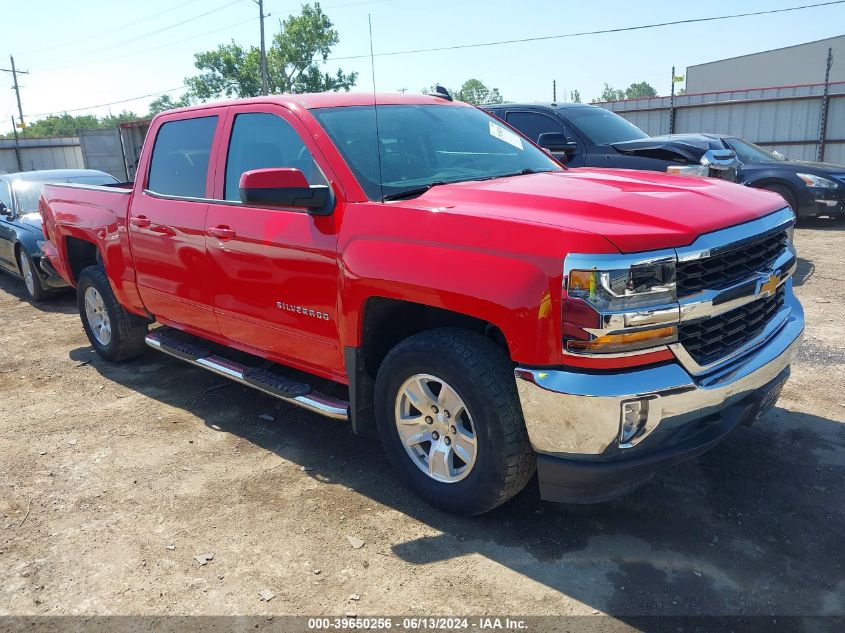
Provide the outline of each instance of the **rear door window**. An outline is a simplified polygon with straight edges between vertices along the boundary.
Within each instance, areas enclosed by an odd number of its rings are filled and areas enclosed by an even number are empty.
[[[156,193],[181,197],[204,198],[206,194],[206,187],[210,154],[218,117],[212,116],[166,122],[159,128],[152,156],[147,188]]]

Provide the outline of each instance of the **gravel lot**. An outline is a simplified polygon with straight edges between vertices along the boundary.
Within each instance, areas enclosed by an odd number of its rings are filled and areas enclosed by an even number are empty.
[[[621,618],[641,614],[845,614],[845,500],[842,493],[845,458],[845,223],[823,220],[796,230],[801,265],[795,281],[809,321],[804,346],[777,408],[752,428],[742,428],[709,454],[660,474],[652,483],[622,499],[585,511],[541,503],[533,485],[509,504],[479,519],[457,518],[430,508],[401,484],[375,442],[354,437],[346,426],[307,413],[154,352],[126,365],[109,365],[92,352],[80,325],[72,295],[35,307],[26,302],[22,283],[0,274],[0,614],[580,614],[609,613]],[[276,595],[268,602],[258,594],[267,588]],[[214,555],[201,565],[194,557]]]

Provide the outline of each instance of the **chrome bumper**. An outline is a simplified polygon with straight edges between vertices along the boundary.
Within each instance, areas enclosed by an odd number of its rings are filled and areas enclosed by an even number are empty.
[[[645,454],[662,447],[683,433],[684,428],[713,416],[770,383],[788,367],[801,341],[804,327],[803,310],[790,288],[784,305],[790,310],[781,328],[769,336],[758,348],[739,359],[704,376],[693,376],[676,362],[640,370],[598,374],[555,369],[517,368],[515,372],[518,391],[529,437],[535,452],[575,460],[605,460]],[[622,403],[629,400],[649,397],[648,413],[644,427],[635,444],[620,445],[619,440]]]

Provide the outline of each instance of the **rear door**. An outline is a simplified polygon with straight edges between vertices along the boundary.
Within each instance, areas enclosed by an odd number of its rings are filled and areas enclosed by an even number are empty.
[[[242,205],[238,185],[243,172],[259,168],[292,167],[301,170],[310,184],[327,184],[333,178],[327,164],[300,121],[282,106],[269,104],[256,104],[230,107],[220,154],[215,195],[218,201],[209,207],[206,226],[211,276],[214,280],[214,305],[222,334],[240,346],[254,349],[276,360],[325,375],[325,368],[336,374],[343,374],[342,354],[338,342],[337,319],[338,274],[336,248],[339,213],[316,217],[299,208],[261,208]]]
[[[213,149],[227,108],[213,108],[199,112],[184,113],[161,121],[149,132],[154,142],[150,160],[139,173],[129,215],[129,233],[139,292],[146,307],[159,321],[201,333],[219,333],[212,305],[212,285],[205,239],[205,225],[213,179]]]

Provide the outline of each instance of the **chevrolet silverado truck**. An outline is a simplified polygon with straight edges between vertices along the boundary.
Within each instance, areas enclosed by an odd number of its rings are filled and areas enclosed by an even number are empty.
[[[778,397],[803,331],[803,312],[793,292],[793,214],[779,196],[717,180],[623,170],[567,169],[522,135],[480,109],[434,97],[397,94],[305,94],[264,97],[169,111],[154,117],[132,188],[60,185],[45,187],[41,202],[49,261],[77,290],[81,321],[94,349],[108,361],[126,361],[149,347],[316,413],[349,423],[354,434],[378,436],[394,466],[420,496],[449,511],[473,515],[490,510],[517,494],[537,472],[543,499],[586,504],[622,495],[644,483],[663,467],[705,452],[739,426],[756,422]]]

